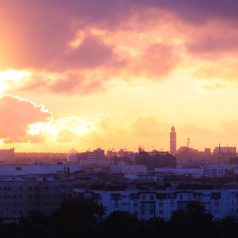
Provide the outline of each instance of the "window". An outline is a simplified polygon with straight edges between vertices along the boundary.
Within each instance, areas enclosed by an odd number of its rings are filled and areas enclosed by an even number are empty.
[[[138,207],[138,203],[134,202],[134,207]]]
[[[214,214],[217,214],[215,215],[219,214],[219,210],[217,209],[215,209],[214,212]]]
[[[141,213],[144,217],[145,213],[145,209],[143,207],[141,210]]]
[[[154,215],[154,209],[150,209],[150,215]]]
[[[170,207],[174,207],[175,206],[174,201],[171,201],[170,203]]]

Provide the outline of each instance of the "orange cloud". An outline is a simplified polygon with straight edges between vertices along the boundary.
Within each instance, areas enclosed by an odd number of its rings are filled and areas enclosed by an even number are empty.
[[[42,139],[38,135],[38,137],[31,136],[27,133],[28,127],[32,124],[38,122],[48,122],[51,118],[51,113],[42,105],[37,105],[28,100],[17,97],[9,96],[5,96],[0,99],[0,115],[1,113],[0,122],[0,136],[4,141],[8,143],[13,142],[36,142]]]

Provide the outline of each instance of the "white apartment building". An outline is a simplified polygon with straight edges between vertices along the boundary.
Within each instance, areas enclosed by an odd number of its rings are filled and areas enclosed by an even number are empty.
[[[73,196],[73,186],[71,180],[58,180],[51,177],[35,177],[37,176],[29,178],[19,177],[10,177],[0,178],[0,217],[4,220],[16,220],[23,216],[27,216],[30,211],[39,211],[45,214],[49,214],[58,208],[63,200]]]
[[[88,199],[94,199],[99,204],[103,206],[107,215],[115,211],[124,211],[134,215],[141,219],[147,219],[155,217],[159,217],[165,220],[169,220],[173,212],[180,209],[185,208],[188,203],[195,201],[199,202],[204,205],[205,210],[212,215],[214,219],[221,219],[229,216],[236,217],[238,216],[238,189],[231,189],[201,190],[172,190],[150,191],[134,190],[114,191],[92,190],[74,189],[75,196],[82,196]]]

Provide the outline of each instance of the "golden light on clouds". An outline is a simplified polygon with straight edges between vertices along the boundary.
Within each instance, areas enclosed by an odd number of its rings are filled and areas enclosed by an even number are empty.
[[[20,150],[37,150],[66,151],[72,147],[82,150],[95,147],[137,149],[138,145],[168,149],[169,128],[174,125],[178,133],[179,145],[186,145],[186,138],[190,137],[195,148],[215,147],[218,143],[237,144],[236,128],[231,136],[230,129],[238,118],[237,103],[238,78],[237,64],[238,44],[237,18],[229,1],[222,0],[216,10],[209,2],[190,0],[182,7],[178,7],[176,1],[129,1],[122,5],[117,1],[93,0],[93,4],[77,0],[72,3],[64,1],[54,4],[46,0],[36,1],[23,0],[21,5],[15,0],[5,2],[0,10],[0,41],[0,96],[0,111],[6,115],[20,117],[19,121],[15,123],[6,116],[1,120],[10,121],[14,130],[0,130],[0,139],[4,146],[14,146]],[[47,4],[48,11],[44,11]]]
[[[10,89],[12,89],[23,83],[23,80],[29,77],[30,73],[27,71],[20,71],[12,69],[11,70],[1,71],[0,74],[0,93],[2,93]]]
[[[40,122],[29,125],[27,132],[29,135],[34,136],[40,136],[44,138],[49,143],[50,143],[58,144],[58,146],[62,143],[71,144],[75,144],[75,141],[77,141],[76,145],[80,148],[80,142],[79,144],[80,139],[85,137],[96,132],[99,128],[98,122],[81,118],[79,117],[67,117],[58,119],[53,119],[49,122],[45,123]],[[65,147],[63,147],[64,151]]]

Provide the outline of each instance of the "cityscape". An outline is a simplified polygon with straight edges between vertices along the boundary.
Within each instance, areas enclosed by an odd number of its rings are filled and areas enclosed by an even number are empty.
[[[17,221],[22,216],[26,216],[31,211],[38,210],[43,213],[48,214],[59,207],[62,199],[82,197],[86,199],[93,199],[99,204],[103,206],[107,215],[117,211],[127,212],[141,219],[150,219],[156,216],[168,221],[171,217],[173,212],[183,208],[188,204],[195,201],[200,202],[215,219],[223,219],[229,216],[238,216],[238,155],[235,147],[219,146],[213,149],[205,148],[202,152],[189,147],[189,139],[187,145],[177,149],[176,131],[173,125],[168,135],[170,146],[170,151],[161,151],[157,150],[147,151],[140,146],[137,152],[129,151],[124,149],[104,151],[100,148],[91,151],[79,152],[71,150],[67,153],[15,153],[14,148],[0,150],[0,172],[1,176],[0,187],[2,194],[0,206],[0,215],[7,221]]]
[[[237,57],[238,45],[238,2],[234,0],[121,0],[0,0],[0,236],[23,238],[134,238],[168,238],[172,237],[185,238],[236,238],[238,234],[238,111]]]

